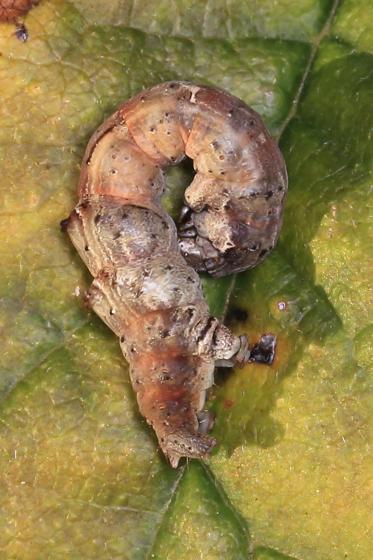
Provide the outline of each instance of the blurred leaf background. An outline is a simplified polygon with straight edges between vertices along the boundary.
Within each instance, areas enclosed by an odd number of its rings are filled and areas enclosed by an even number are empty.
[[[373,337],[372,315],[373,213],[372,185],[373,7],[371,0],[131,0],[42,0],[25,18],[30,40],[23,44],[15,38],[13,24],[0,24],[1,275],[0,290],[0,557],[6,559],[244,560],[331,560],[372,558],[372,450],[371,446]],[[75,190],[84,147],[92,132],[122,101],[146,87],[170,79],[186,79],[225,88],[258,110],[281,145],[288,167],[290,185],[280,245],[258,269],[219,281],[203,280],[211,309],[236,330],[257,338],[262,332],[275,332],[279,347],[273,367],[253,365],[231,373],[219,372],[209,402],[218,418],[213,432],[219,443],[209,462],[190,461],[175,471],[166,464],[147,425],[138,413],[125,363],[114,335],[84,308],[81,295],[90,283],[89,275],[59,228],[59,221],[67,216],[76,202]],[[190,167],[180,166],[169,171],[166,205],[175,216],[182,191],[190,179]]]

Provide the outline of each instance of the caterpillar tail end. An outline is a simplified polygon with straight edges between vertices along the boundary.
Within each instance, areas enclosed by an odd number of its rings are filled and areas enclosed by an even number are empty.
[[[194,434],[177,434],[170,434],[168,438],[161,442],[161,446],[165,455],[173,468],[177,468],[179,464],[180,459],[184,457],[202,459],[208,457],[212,449],[216,444],[216,440],[203,434],[198,433]]]

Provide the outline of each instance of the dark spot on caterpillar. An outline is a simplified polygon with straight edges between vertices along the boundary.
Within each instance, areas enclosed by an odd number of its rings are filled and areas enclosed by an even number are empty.
[[[268,199],[272,197],[273,196],[273,192],[274,191],[270,190],[266,192],[265,197]]]
[[[216,265],[216,259],[214,259],[210,258],[212,259],[206,259],[205,263],[206,271],[213,270]]]
[[[122,238],[122,231],[120,231],[116,232],[113,236],[113,239],[116,240],[118,240],[121,236]]]
[[[84,249],[86,250],[84,251],[89,251],[89,246],[87,245],[85,245]]]
[[[120,341],[122,344],[125,340],[125,337],[123,336],[120,337]]]
[[[218,329],[215,329],[212,335],[212,342],[213,346],[215,346],[217,341],[217,337]]]
[[[115,310],[112,308],[110,308],[110,312],[109,310],[110,315],[114,315],[115,314]]]
[[[163,330],[162,330],[160,334],[161,338],[165,338],[169,336],[170,335],[170,331],[167,329]]]
[[[260,251],[259,255],[260,257],[264,256],[268,251],[269,253],[269,249],[264,249]]]
[[[192,319],[195,313],[195,310],[192,308],[188,308],[186,311],[187,318],[188,320]]]
[[[110,279],[110,272],[106,269],[104,268],[100,270],[97,276],[97,278],[99,278],[103,280],[107,280]]]
[[[215,320],[215,318],[210,316],[207,321],[204,327],[199,334],[198,339],[198,341],[202,341],[205,337],[210,328],[214,322]]]
[[[97,224],[98,224],[101,218],[101,215],[100,214],[96,214],[94,218],[94,223]]]
[[[60,227],[62,232],[66,232],[70,221],[70,218],[67,218],[60,221]]]

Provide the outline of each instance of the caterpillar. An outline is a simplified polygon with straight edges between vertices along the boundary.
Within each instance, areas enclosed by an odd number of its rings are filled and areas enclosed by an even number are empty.
[[[207,434],[213,421],[204,407],[207,389],[212,386],[215,366],[242,365],[252,360],[272,362],[276,337],[266,334],[251,350],[246,336],[236,336],[216,318],[210,315],[197,272],[206,272],[216,277],[245,270],[259,263],[275,244],[280,231],[284,198],[287,188],[287,173],[282,155],[258,114],[237,98],[222,90],[181,81],[160,84],[142,92],[126,102],[95,131],[88,144],[83,160],[78,189],[79,202],[69,217],[61,223],[94,279],[86,295],[86,302],[119,338],[122,351],[130,366],[130,376],[141,413],[154,430],[161,448],[173,467],[177,467],[181,457],[202,458],[208,456],[216,441]],[[163,167],[179,163],[186,156],[192,159],[196,173],[192,182],[185,192],[185,202],[178,227],[162,207],[161,199],[165,186]]]

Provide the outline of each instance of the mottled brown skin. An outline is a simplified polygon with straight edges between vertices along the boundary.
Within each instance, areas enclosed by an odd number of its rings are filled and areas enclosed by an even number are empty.
[[[18,19],[26,14],[33,6],[37,4],[39,0],[0,0],[0,22],[7,22],[16,23]]]
[[[217,276],[248,268],[260,260],[276,241],[281,221],[282,201],[286,188],[286,172],[281,155],[257,114],[236,98],[220,90],[183,82],[169,82],[147,90],[125,103],[99,127],[90,140],[84,157],[79,185],[80,202],[63,225],[94,278],[86,301],[120,339],[121,348],[130,365],[130,374],[141,412],[155,431],[162,449],[175,468],[181,457],[206,457],[216,442],[205,434],[209,421],[203,410],[207,389],[212,385],[215,365],[241,365],[251,360],[246,337],[237,337],[210,314],[203,296],[200,280],[194,269],[207,271]],[[161,197],[165,186],[162,168],[180,161],[186,154],[193,159],[197,174],[185,194],[187,207],[179,234],[174,223],[161,207]]]

